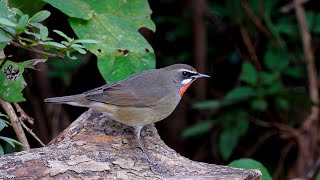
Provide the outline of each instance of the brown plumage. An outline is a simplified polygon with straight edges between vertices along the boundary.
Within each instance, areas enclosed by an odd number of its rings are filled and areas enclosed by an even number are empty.
[[[164,68],[145,71],[135,74],[119,82],[105,85],[77,95],[49,98],[45,100],[45,102],[52,103],[59,103],[92,108],[97,111],[108,113],[113,119],[121,123],[134,127],[136,137],[143,151],[146,152],[140,140],[140,133],[143,126],[145,125],[154,123],[164,119],[172,113],[178,104],[184,92],[195,79],[202,77],[210,77],[199,73],[191,66],[184,64],[175,64]],[[146,153],[149,161],[151,161],[147,154]]]

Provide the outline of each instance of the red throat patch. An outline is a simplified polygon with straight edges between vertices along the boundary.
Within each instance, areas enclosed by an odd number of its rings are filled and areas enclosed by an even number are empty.
[[[185,85],[180,89],[180,96],[182,97],[186,90],[187,90],[194,80],[192,80],[192,81]]]

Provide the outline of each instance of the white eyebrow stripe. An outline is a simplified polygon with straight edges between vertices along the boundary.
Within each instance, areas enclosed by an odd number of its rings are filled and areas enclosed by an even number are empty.
[[[176,71],[181,72],[185,71],[193,74],[197,74],[199,72],[189,70],[187,69],[179,69]]]

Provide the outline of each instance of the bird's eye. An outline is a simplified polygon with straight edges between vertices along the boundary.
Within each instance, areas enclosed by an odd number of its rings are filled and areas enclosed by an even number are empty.
[[[187,77],[190,73],[186,71],[183,71],[182,74],[184,77]]]

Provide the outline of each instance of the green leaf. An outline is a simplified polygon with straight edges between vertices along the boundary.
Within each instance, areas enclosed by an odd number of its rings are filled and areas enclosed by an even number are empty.
[[[250,102],[251,105],[251,107],[253,110],[262,111],[266,111],[268,105],[266,101],[262,99],[255,99]]]
[[[81,54],[86,54],[86,51],[85,50],[81,48],[73,47],[73,49],[74,49],[80,53]]]
[[[43,40],[47,38],[49,33],[48,30],[49,29],[45,26],[43,26],[40,30],[41,39]]]
[[[43,0],[46,2],[50,4],[64,13],[70,17],[79,18],[86,20],[88,20],[92,18],[94,12],[88,3],[84,0],[66,0],[68,1],[62,0]],[[97,3],[100,1],[95,1],[92,3]],[[100,8],[104,8],[106,7],[102,7]]]
[[[307,73],[305,71],[304,67],[289,67],[285,69],[284,74],[294,78],[301,78],[305,77]]]
[[[313,29],[312,28],[313,32],[318,33],[320,33],[320,13],[318,13],[315,18],[315,25]]]
[[[8,127],[8,126],[5,122],[5,121],[0,118],[0,130],[1,132],[3,128]]]
[[[90,39],[77,39],[79,40],[75,40],[74,43],[100,43],[98,41]]]
[[[257,83],[258,76],[257,72],[255,68],[250,62],[246,61],[245,61],[242,66],[242,70],[241,79],[242,81],[247,83],[253,85]]]
[[[250,98],[254,96],[254,91],[251,87],[245,86],[241,86],[237,87],[228,92],[229,93],[225,96],[224,101],[229,101],[233,102],[245,100]]]
[[[0,145],[0,155],[3,155],[4,154],[4,150],[1,144]]]
[[[7,138],[7,137],[0,136],[0,139],[3,140],[9,144],[13,147],[15,147],[15,144],[19,143],[20,144],[19,142],[11,138]]]
[[[12,36],[0,28],[0,42],[4,42],[5,46],[10,40],[11,42]]]
[[[192,126],[186,129],[182,132],[182,136],[183,138],[187,138],[196,136],[209,132],[213,125],[213,121],[211,120],[205,120],[207,121],[203,121]]]
[[[289,104],[288,100],[282,97],[277,97],[275,102],[277,107],[283,110],[288,111],[289,109]]]
[[[247,158],[243,158],[241,159],[235,160],[230,163],[229,166],[231,167],[247,169],[259,169],[262,174],[262,180],[272,180],[272,178],[270,174],[265,166],[259,162],[255,160]]]
[[[53,32],[54,32],[65,38],[69,43],[72,39],[66,35],[66,34],[61,31],[57,30],[53,30]]]
[[[0,24],[7,26],[9,26],[14,27],[18,25],[8,19],[1,17],[0,18]]]
[[[66,46],[62,44],[55,42],[42,42],[39,44],[42,44],[49,45],[54,47],[63,49],[67,47]]]
[[[275,47],[269,46],[266,53],[264,57],[264,63],[268,69],[273,70],[277,70],[282,71],[288,67],[290,58],[288,52],[284,50],[273,48]]]
[[[111,82],[115,82],[125,78],[135,73],[145,70],[155,68],[155,56],[152,48],[149,44],[133,25],[132,26],[122,19],[112,15],[102,14],[93,17],[90,21],[82,21],[71,17],[69,20],[72,27],[80,39],[99,39],[100,44],[84,44],[85,47],[98,57],[98,67],[100,72],[106,81]]]
[[[31,60],[18,63],[17,63],[7,60],[0,70],[0,97],[9,102],[20,102],[25,100],[23,96],[22,91],[26,86],[27,85],[24,79],[22,74],[23,74],[25,68],[33,68],[35,64],[39,62],[43,62],[43,60],[37,60]],[[0,63],[2,63],[1,59]]]
[[[248,117],[246,113],[241,111],[237,112],[236,112],[231,116],[227,116],[227,118],[222,120],[227,121],[223,130],[219,135],[218,147],[222,157],[225,160],[229,159],[233,151],[237,145],[241,137],[247,132],[249,125]]]
[[[273,72],[269,73],[271,72],[267,72],[263,71],[265,72],[260,72],[260,75],[261,83],[265,85],[270,85],[276,81],[279,80],[279,76],[278,73]]]
[[[214,100],[206,100],[204,101],[199,101],[195,103],[194,103],[193,107],[197,109],[217,109],[221,107],[222,103],[220,101]]]
[[[9,2],[10,7],[14,7],[17,8],[23,12],[23,13],[28,14],[31,16],[41,10],[46,3],[41,0],[10,0],[10,4]]]
[[[22,33],[25,29],[29,19],[29,16],[26,14],[25,14],[21,16],[18,22],[18,25],[16,29],[17,33],[18,34]]]
[[[46,10],[41,10],[43,11],[38,12],[30,18],[29,22],[32,23],[36,23],[41,22],[48,18],[49,17],[51,13],[50,12]]]

